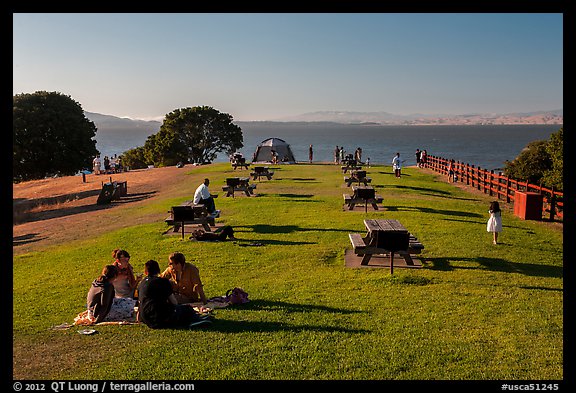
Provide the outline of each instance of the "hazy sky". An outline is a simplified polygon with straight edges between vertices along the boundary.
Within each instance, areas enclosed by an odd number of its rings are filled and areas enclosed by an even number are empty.
[[[94,14],[54,13],[45,14],[23,13],[13,15],[13,94],[32,93],[39,90],[60,92],[80,103],[85,111],[142,119],[160,118],[177,108],[207,105],[233,116],[234,120],[270,120],[317,111],[382,111],[398,114],[423,113],[427,114],[502,113],[563,109],[563,18],[561,13],[448,13],[398,14],[326,13],[186,14],[98,13]]]

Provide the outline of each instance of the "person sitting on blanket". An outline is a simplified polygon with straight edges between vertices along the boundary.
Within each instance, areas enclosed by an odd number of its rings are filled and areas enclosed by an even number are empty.
[[[112,307],[115,291],[113,284],[118,275],[118,269],[113,265],[106,265],[103,269],[101,275],[93,281],[87,295],[87,318],[92,323],[98,323],[104,321],[108,315]]]
[[[195,239],[201,241],[223,241],[229,238],[234,240],[235,239],[234,235],[234,231],[232,227],[227,225],[217,229],[213,232],[207,232],[201,229],[194,230],[190,239]]]
[[[113,264],[118,268],[118,278],[114,281],[115,297],[110,317],[114,320],[125,320],[133,318],[134,307],[136,306],[135,292],[138,281],[135,276],[133,267],[130,263],[130,255],[126,250],[120,249],[115,249],[112,253],[112,257],[115,259]]]
[[[140,303],[137,316],[137,320],[142,322],[151,328],[155,329],[162,328],[190,328],[212,323],[209,316],[204,317],[197,313],[191,305],[179,304],[178,303],[172,291],[172,287],[170,281],[165,278],[159,277],[160,272],[160,268],[157,261],[150,260],[145,263],[145,272],[146,276],[139,285],[138,290]]]
[[[201,281],[198,268],[193,264],[186,262],[185,256],[179,252],[173,252],[169,257],[169,265],[160,276],[160,277],[169,279],[172,285],[172,289],[179,304],[188,303],[192,303],[200,301],[206,305],[206,297],[203,290],[203,285]]]

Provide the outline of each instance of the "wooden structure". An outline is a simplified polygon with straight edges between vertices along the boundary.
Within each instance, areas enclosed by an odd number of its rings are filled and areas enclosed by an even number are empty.
[[[366,187],[367,186],[369,182],[370,184],[372,180],[371,178],[366,176],[366,171],[364,170],[352,170],[349,176],[344,176],[344,181],[348,187],[350,187],[352,183],[358,183],[358,185],[362,184],[363,183]]]
[[[493,169],[489,171],[475,166],[456,161],[454,166],[457,178],[460,183],[476,189],[505,202],[510,203],[515,201],[517,191],[524,192],[534,192],[542,194],[542,216],[547,217],[551,221],[558,219],[563,220],[564,200],[563,192],[556,191],[552,188],[547,188],[509,178],[505,176],[500,172],[496,174]],[[448,174],[449,159],[428,155],[424,167],[444,175]]]
[[[127,181],[112,181],[112,178],[110,178],[110,182],[102,183],[102,188],[98,197],[97,202],[99,205],[111,203],[112,200],[117,200],[122,197],[127,195]]]
[[[366,219],[364,223],[368,233],[364,237],[356,233],[350,233],[349,237],[355,254],[362,257],[361,265],[368,265],[371,259],[375,255],[387,255],[390,259],[390,273],[393,274],[394,264],[394,254],[397,253],[403,257],[407,265],[415,266],[411,254],[419,254],[424,247],[420,241],[414,236],[397,220],[384,220]]]
[[[269,171],[269,167],[265,166],[255,166],[253,172],[251,172],[251,176],[253,177],[253,180],[258,180],[259,182],[261,177],[266,177],[270,181],[274,173],[274,171]]]
[[[353,193],[352,195],[345,193],[343,195],[344,200],[344,204],[348,206],[348,210],[353,210],[357,204],[363,204],[365,207],[365,211],[366,213],[369,204],[375,209],[373,210],[378,210],[378,204],[383,202],[383,197],[375,193],[375,189],[371,186],[352,186]]]
[[[249,184],[250,178],[246,177],[235,177],[233,178],[226,178],[226,186],[222,187],[223,191],[227,191],[226,197],[230,196],[234,197],[235,191],[243,191],[246,196],[253,196],[253,191],[256,187],[256,184]]]
[[[166,224],[174,226],[174,232],[181,230],[182,235],[182,239],[184,238],[185,226],[190,224],[197,225],[201,225],[206,232],[211,232],[210,226],[215,226],[215,218],[210,214],[205,206],[201,204],[194,205],[192,201],[187,201],[180,205],[171,207],[170,214],[165,220]]]

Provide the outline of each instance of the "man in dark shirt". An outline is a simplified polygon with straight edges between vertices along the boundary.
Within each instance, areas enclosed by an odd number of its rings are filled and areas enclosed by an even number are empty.
[[[202,317],[189,305],[178,305],[175,297],[172,292],[172,287],[170,281],[165,278],[158,277],[160,270],[158,263],[152,259],[145,263],[145,270],[146,276],[139,285],[138,290],[139,301],[138,320],[143,322],[151,328],[190,328],[203,325],[210,324],[211,320],[206,317]]]

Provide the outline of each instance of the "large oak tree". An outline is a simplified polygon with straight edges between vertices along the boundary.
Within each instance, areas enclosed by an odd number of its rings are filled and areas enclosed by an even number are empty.
[[[13,98],[13,181],[20,181],[44,178],[48,175],[73,175],[82,169],[91,167],[93,157],[99,153],[94,139],[97,129],[94,123],[85,117],[82,107],[69,96],[56,92],[38,91],[34,93],[17,94]]]

